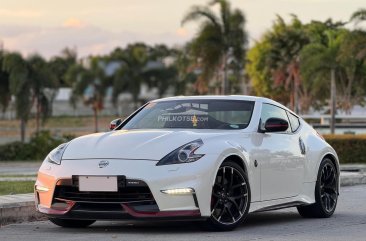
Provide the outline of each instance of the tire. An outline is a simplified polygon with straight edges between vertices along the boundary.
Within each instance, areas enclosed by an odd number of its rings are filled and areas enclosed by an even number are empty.
[[[50,221],[55,224],[61,227],[68,228],[84,228],[89,226],[95,222],[97,220],[79,220],[65,219],[53,218],[49,218],[49,222]]]
[[[207,219],[203,226],[211,231],[229,231],[234,229],[244,221],[248,214],[250,203],[250,188],[247,175],[239,165],[231,161],[223,162],[218,171],[216,176],[214,185],[212,189],[211,206],[211,217]]]
[[[302,206],[298,206],[297,209],[299,213],[302,217],[309,218],[328,218],[332,216],[336,208],[338,196],[338,186],[339,178],[337,170],[335,166],[332,161],[328,158],[324,158],[321,163],[319,169],[315,189],[315,203],[310,205]]]

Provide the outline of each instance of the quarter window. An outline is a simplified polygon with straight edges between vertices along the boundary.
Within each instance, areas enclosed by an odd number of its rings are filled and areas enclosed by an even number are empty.
[[[299,118],[292,114],[288,112],[287,111],[288,115],[290,121],[292,132],[294,132],[299,128],[300,124]]]

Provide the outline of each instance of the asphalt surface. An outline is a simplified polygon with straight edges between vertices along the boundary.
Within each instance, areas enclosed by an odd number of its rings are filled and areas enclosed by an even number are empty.
[[[5,175],[32,175],[37,173],[40,166],[41,166],[41,162],[37,161],[22,162],[20,161],[11,161],[7,162],[0,162],[0,176]]]
[[[55,241],[83,240],[87,241],[102,240],[132,240],[136,241],[143,240],[157,241],[172,240],[176,241],[183,240],[206,241],[223,240],[227,241],[234,240],[309,240],[359,240],[366,241],[366,185],[358,185],[360,186],[345,187],[341,188],[341,194],[336,212],[331,218],[325,219],[305,219],[300,217],[295,208],[259,213],[251,214],[244,224],[235,230],[230,232],[211,232],[203,231],[197,223],[193,222],[161,222],[157,223],[147,222],[114,222],[100,221],[85,229],[67,229],[58,227],[47,221],[25,223],[8,225],[0,228],[0,240],[13,241],[25,240],[30,241],[50,240]]]

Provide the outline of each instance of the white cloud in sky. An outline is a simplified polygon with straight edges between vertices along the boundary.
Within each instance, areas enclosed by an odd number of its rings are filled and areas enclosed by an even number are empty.
[[[108,53],[118,46],[125,46],[130,43],[141,41],[151,44],[165,43],[171,46],[177,44],[182,44],[191,38],[185,29],[179,29],[174,33],[143,33],[123,31],[121,32],[113,32],[88,24],[75,18],[66,20],[60,27],[47,27],[9,26],[0,26],[0,39],[3,41],[5,49],[12,51],[18,51],[25,55],[39,52],[47,58],[49,58],[60,53],[61,50],[66,47],[76,48],[79,56],[87,56],[91,54],[104,54]]]
[[[190,35],[189,34],[188,30],[182,27],[181,27],[177,29],[176,32],[177,35],[182,37],[186,37]]]
[[[70,28],[81,28],[86,26],[86,23],[85,23],[79,19],[77,18],[71,17],[73,18],[69,18],[63,22],[62,26]]]

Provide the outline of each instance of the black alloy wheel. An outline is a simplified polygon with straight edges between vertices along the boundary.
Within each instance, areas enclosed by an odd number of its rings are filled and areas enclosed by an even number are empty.
[[[306,217],[329,218],[333,214],[336,208],[338,196],[338,190],[339,176],[336,168],[333,162],[328,158],[324,158],[320,165],[315,190],[315,203],[310,205],[297,207],[298,211],[301,216]]]
[[[336,171],[333,164],[327,162],[323,167],[320,182],[320,194],[321,202],[324,208],[327,213],[333,212],[337,203],[337,195],[338,197],[337,188],[337,180],[336,175],[337,177]]]
[[[250,191],[248,179],[244,171],[240,166],[233,162],[227,161],[222,164],[218,171],[212,191],[211,206],[211,216],[208,221],[209,225],[217,231],[226,231],[234,229],[238,225],[246,218],[249,209],[250,201]]]

